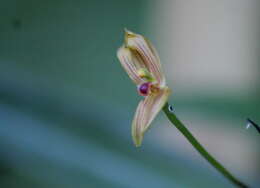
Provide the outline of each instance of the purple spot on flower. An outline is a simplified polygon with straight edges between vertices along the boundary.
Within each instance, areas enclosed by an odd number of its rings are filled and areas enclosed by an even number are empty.
[[[143,96],[147,96],[149,92],[150,87],[150,83],[148,82],[141,84],[138,88],[139,93]]]

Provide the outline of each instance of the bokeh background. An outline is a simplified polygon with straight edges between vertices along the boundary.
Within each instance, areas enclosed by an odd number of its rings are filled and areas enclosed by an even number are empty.
[[[116,57],[116,51],[123,42],[123,27],[144,35],[151,40],[159,51],[168,82],[173,91],[170,102],[175,107],[175,112],[206,148],[228,169],[237,177],[252,187],[260,187],[260,135],[252,128],[245,130],[247,116],[260,123],[260,57],[260,33],[259,12],[260,2],[256,0],[218,0],[198,0],[194,1],[170,0],[157,1],[139,0],[126,1],[122,0],[79,0],[75,1],[63,0],[1,0],[0,5],[0,188],[66,188],[107,187],[134,188],[149,187],[158,188],[234,187],[204,160],[168,121],[162,113],[154,121],[152,127],[147,133],[141,148],[135,148],[131,141],[130,126],[135,109],[141,97],[137,95],[135,87],[121,67]]]

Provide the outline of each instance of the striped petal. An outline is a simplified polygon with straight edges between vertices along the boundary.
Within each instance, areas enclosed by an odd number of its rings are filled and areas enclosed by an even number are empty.
[[[139,76],[138,71],[139,70],[145,66],[142,63],[142,61],[132,54],[131,50],[128,48],[124,46],[123,46],[118,49],[117,54],[119,60],[121,64],[129,76],[136,85],[138,85],[142,83],[143,81],[143,79]]]
[[[138,52],[137,53],[142,59],[147,69],[154,76],[157,81],[161,86],[165,86],[165,78],[163,73],[162,70],[159,57],[157,52],[156,50],[150,42],[142,36],[138,34],[136,34],[130,31],[126,30],[125,37],[125,43],[126,47],[130,48],[133,52],[134,53]]]
[[[159,112],[163,107],[167,101],[170,93],[170,89],[168,87],[164,87],[157,92],[147,96],[144,100],[140,101],[137,108],[133,121],[132,126],[132,134],[133,140],[136,146],[140,146],[142,142],[144,133],[149,127],[151,123]]]

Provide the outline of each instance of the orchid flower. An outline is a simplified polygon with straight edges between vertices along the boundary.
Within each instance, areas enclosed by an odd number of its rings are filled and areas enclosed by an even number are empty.
[[[165,77],[162,70],[159,57],[155,49],[149,41],[140,35],[127,30],[125,30],[125,39],[124,44],[117,50],[117,55],[123,67],[129,76],[136,85],[138,93],[142,96],[144,96],[144,99],[140,101],[137,107],[132,124],[132,134],[133,140],[136,146],[140,146],[142,142],[144,133],[145,133],[156,116],[166,103],[170,94],[170,89],[166,86]]]

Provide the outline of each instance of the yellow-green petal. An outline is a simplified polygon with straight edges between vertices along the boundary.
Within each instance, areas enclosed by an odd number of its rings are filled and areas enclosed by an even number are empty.
[[[123,46],[119,48],[117,52],[117,56],[121,64],[133,82],[137,85],[141,84],[143,81],[143,79],[139,76],[138,71],[138,70],[142,68],[143,66],[140,62],[136,57],[132,55],[132,53],[130,49],[125,47],[126,46]]]
[[[133,54],[136,54],[136,56],[140,56],[148,71],[154,76],[157,81],[161,86],[165,86],[165,79],[161,66],[160,59],[156,50],[150,42],[142,36],[138,34],[136,34],[130,31],[126,30],[125,37],[125,45],[126,47],[131,49]]]
[[[167,101],[170,94],[170,89],[167,87],[165,87],[160,89],[157,93],[153,93],[150,95],[146,96],[144,100],[140,101],[136,110],[132,125],[132,134],[133,140],[136,146],[140,146],[142,142],[144,134],[145,133],[156,116],[163,107]]]

